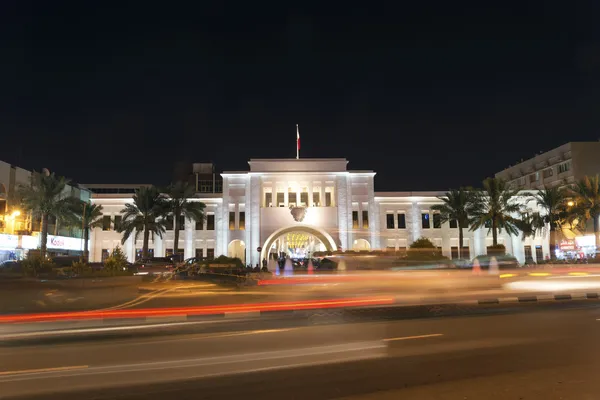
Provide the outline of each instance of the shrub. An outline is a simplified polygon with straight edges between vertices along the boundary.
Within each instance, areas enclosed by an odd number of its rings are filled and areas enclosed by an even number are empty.
[[[116,246],[113,250],[110,256],[105,260],[104,265],[104,269],[108,274],[114,275],[123,271],[127,270],[128,261],[124,253],[120,247]]]
[[[488,255],[505,255],[506,253],[506,247],[502,244],[498,244],[496,245],[489,246],[488,245],[487,250]]]
[[[443,256],[440,250],[427,238],[421,237],[413,242],[407,252],[405,260],[429,261],[447,260],[447,257]]]
[[[76,275],[80,276],[88,274],[88,273],[92,271],[88,264],[82,261],[75,261],[77,262],[73,262],[71,268],[73,273]]]
[[[22,261],[23,273],[28,276],[36,277],[42,274],[50,274],[55,266],[50,260],[44,259],[38,254],[34,253]]]
[[[431,241],[431,240],[425,237],[421,237],[413,242],[410,246],[410,249],[436,249],[435,245]]]

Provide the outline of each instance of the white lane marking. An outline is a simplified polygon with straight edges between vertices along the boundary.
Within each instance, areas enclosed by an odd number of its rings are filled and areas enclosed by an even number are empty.
[[[137,330],[152,329],[166,327],[208,324],[217,323],[225,323],[231,321],[219,320],[213,320],[210,321],[175,322],[158,324],[138,325],[91,328],[68,329],[49,331],[42,331],[18,333],[12,334],[0,335],[0,339],[14,339],[31,337],[54,336],[58,336],[66,334],[93,333],[118,331]]]
[[[0,372],[0,376],[10,376],[17,375],[30,374],[50,372],[69,371],[73,370],[86,369],[90,367],[87,365],[83,365],[79,366],[75,366],[55,367],[50,368],[32,369],[26,370],[4,371]]]
[[[244,366],[234,373],[257,370],[252,366],[253,362],[305,358],[313,356],[319,357],[333,355],[347,355],[343,360],[350,360],[354,358],[366,358],[385,357],[386,345],[378,341],[348,343],[337,345],[323,346],[274,351],[241,354],[180,360],[176,360],[92,367],[80,370],[39,372],[14,376],[0,376],[0,382],[6,382],[23,381],[35,379],[55,379],[59,377],[68,377],[107,374],[118,374],[180,368],[201,367],[234,364],[239,363]],[[336,360],[322,359],[313,361],[306,361],[294,364],[274,366],[267,368],[288,368],[293,365],[330,363]],[[347,353],[372,351],[372,353],[360,355],[353,357]],[[225,371],[220,374],[232,374]]]
[[[384,342],[394,341],[398,341],[409,340],[426,338],[443,336],[445,334],[438,333],[436,334],[429,334],[413,336],[400,337],[390,338],[383,339]]]

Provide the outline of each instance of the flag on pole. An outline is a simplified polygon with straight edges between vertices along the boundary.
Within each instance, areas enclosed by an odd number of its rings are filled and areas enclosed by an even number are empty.
[[[299,159],[300,142],[299,127],[297,123],[297,157],[295,158]]]

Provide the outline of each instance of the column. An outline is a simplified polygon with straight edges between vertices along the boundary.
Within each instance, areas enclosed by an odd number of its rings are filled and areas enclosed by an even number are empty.
[[[522,264],[524,264],[525,260],[525,258],[523,242],[520,237],[521,236],[515,235],[514,234],[511,238],[512,250],[513,251],[512,255],[517,258],[518,262]]]
[[[417,240],[421,235],[421,222],[420,209],[419,204],[414,200],[411,207],[410,218],[411,222],[410,231],[412,236],[410,239],[411,243]],[[395,226],[397,226],[397,216],[395,212],[396,221],[395,222]],[[410,242],[406,244],[410,247]]]
[[[161,239],[158,235],[154,235],[154,242],[153,240],[154,245],[154,257],[163,257],[165,256],[165,252],[164,241],[165,241],[164,236]],[[149,244],[149,246],[152,241],[150,239]],[[165,234],[167,233],[163,234],[163,235],[167,235]]]
[[[184,259],[190,258],[195,256],[194,252],[195,230],[195,222],[186,218],[185,228],[184,233]]]
[[[349,201],[348,196],[348,186],[347,175],[338,176],[334,185],[334,194],[337,198],[338,220],[339,240],[342,248],[344,251],[349,249],[349,245],[351,239],[348,230],[348,205]],[[350,206],[351,208],[351,201]]]

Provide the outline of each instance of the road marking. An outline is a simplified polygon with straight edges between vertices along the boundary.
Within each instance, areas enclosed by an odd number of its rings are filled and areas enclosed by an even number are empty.
[[[384,342],[393,341],[411,340],[416,339],[426,338],[443,336],[445,334],[438,333],[436,334],[431,334],[412,336],[403,337],[389,338],[383,339]]]
[[[0,372],[0,376],[20,375],[25,374],[43,373],[48,372],[69,371],[71,370],[86,369],[90,367],[87,365],[80,366],[74,366],[58,367],[50,368],[32,369],[26,370],[6,371]]]

